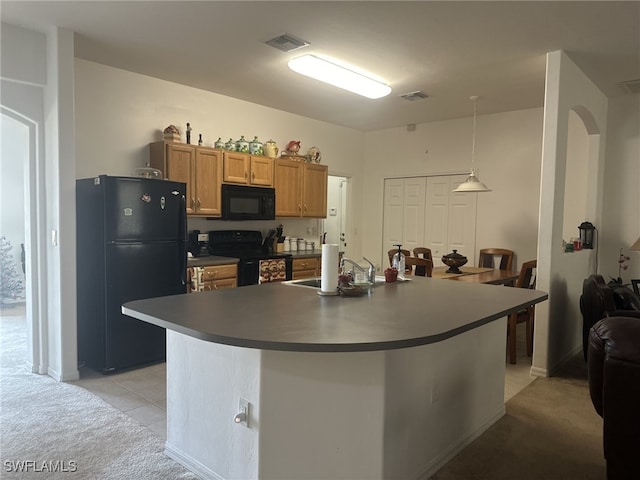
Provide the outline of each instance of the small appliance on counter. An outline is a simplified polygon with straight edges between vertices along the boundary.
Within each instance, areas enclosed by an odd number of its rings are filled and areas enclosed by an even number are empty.
[[[189,233],[189,250],[194,257],[201,257],[210,255],[209,248],[209,237],[208,233],[201,233],[200,230],[194,230]]]

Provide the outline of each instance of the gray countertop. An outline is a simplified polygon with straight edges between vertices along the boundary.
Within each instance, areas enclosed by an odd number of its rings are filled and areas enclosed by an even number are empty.
[[[370,351],[404,348],[438,342],[505,316],[511,312],[547,299],[547,293],[534,290],[488,285],[467,284],[433,278],[414,277],[408,282],[379,285],[360,297],[318,296],[315,289],[277,283],[249,286],[233,289],[171,296],[129,302],[122,306],[123,313],[144,321],[206,341],[243,347],[290,351],[336,352]]]

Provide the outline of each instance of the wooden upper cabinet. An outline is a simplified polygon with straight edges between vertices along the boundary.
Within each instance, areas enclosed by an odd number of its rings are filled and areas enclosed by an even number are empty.
[[[258,186],[266,186],[270,187],[273,186],[274,172],[274,161],[272,158],[260,156],[252,156],[250,158],[250,184]]]
[[[195,157],[195,213],[200,215],[217,216],[221,216],[221,194],[222,172],[222,152],[209,148],[197,147]]]
[[[326,218],[327,200],[328,167],[324,165],[312,164],[305,164],[303,170],[303,202],[303,216],[321,218]]]
[[[227,151],[224,152],[223,181],[229,183],[248,184],[249,180],[249,161],[250,157],[246,154]]]
[[[305,217],[326,218],[327,193],[328,166],[283,159],[275,159],[274,185],[276,190],[276,216],[287,217]]]
[[[223,182],[230,183],[259,186],[265,186],[269,187],[273,186],[273,159],[267,157],[255,156],[243,153],[224,151],[224,170]]]
[[[276,193],[276,217],[300,217],[302,213],[302,169],[303,163],[282,159],[275,159],[274,185]]]
[[[155,142],[150,145],[150,166],[162,171],[164,178],[174,181],[183,182],[187,185],[186,192],[187,215],[221,216],[221,199],[220,195],[221,187],[222,165],[221,152],[213,149],[172,142]]]

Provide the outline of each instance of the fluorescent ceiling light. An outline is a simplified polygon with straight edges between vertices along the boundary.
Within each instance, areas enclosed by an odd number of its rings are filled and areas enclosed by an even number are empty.
[[[335,86],[372,99],[376,99],[388,95],[391,91],[390,87],[378,81],[354,71],[353,70],[313,55],[305,55],[292,59],[288,64],[289,68],[296,72]]]

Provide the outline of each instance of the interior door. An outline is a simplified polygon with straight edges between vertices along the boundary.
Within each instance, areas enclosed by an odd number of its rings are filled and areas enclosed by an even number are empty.
[[[426,246],[432,250],[432,255],[435,266],[442,266],[441,257],[448,253],[448,231],[450,182],[448,176],[427,177],[425,219],[425,240]]]
[[[455,249],[461,254],[468,258],[468,265],[475,265],[476,202],[477,198],[477,193],[454,193],[453,190],[466,179],[466,175],[455,175],[453,176],[436,176],[427,178],[427,184],[425,216],[425,243],[432,251],[434,266],[442,266],[441,257]]]
[[[424,226],[425,204],[426,177],[406,177],[408,178],[385,179],[384,213],[383,228],[383,249],[382,256],[383,264],[389,263],[387,252],[391,249],[395,248],[394,245],[401,244],[402,248],[411,251],[414,247],[424,246]]]
[[[388,257],[387,252],[396,244],[402,244],[402,227],[404,220],[404,179],[385,179],[384,194],[383,230],[382,261],[382,265],[388,264]]]
[[[424,227],[425,203],[426,177],[416,177],[414,178],[406,178],[404,182],[403,220],[402,231],[402,248],[411,251],[416,247],[420,247],[424,246]]]
[[[467,257],[468,261],[468,265],[476,265],[475,243],[476,229],[476,219],[477,193],[457,193],[452,191],[454,189],[468,177],[464,175],[450,177],[450,185],[451,191],[450,196],[449,211],[448,241],[449,251],[455,249],[461,254]]]

